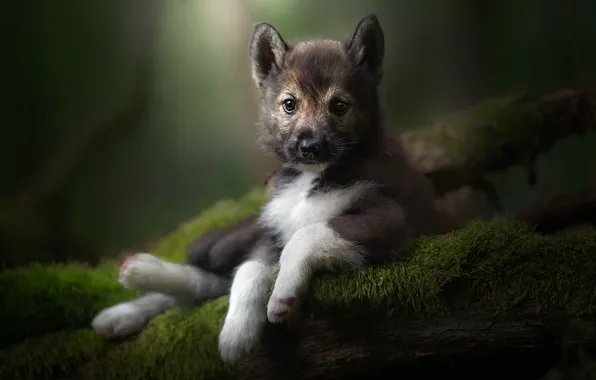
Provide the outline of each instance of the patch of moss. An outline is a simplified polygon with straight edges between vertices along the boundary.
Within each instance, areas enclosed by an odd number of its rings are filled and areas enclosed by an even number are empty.
[[[320,275],[315,278],[306,306],[322,313],[338,307],[359,310],[377,307],[409,314],[413,317],[442,313],[479,302],[508,308],[522,302],[537,303],[542,310],[561,309],[573,316],[593,313],[596,284],[596,232],[561,236],[541,236],[529,225],[504,218],[497,218],[490,222],[474,222],[462,229],[446,235],[419,238],[407,258],[388,265],[374,268],[367,273],[349,272],[337,275]],[[135,295],[117,284],[117,266],[111,265],[95,269],[72,264],[67,266],[33,266],[0,273],[0,283],[5,301],[0,306],[0,322],[5,330],[2,335],[17,343],[0,351],[0,358],[4,373],[23,379],[44,379],[63,372],[76,379],[219,379],[229,374],[231,369],[219,359],[217,339],[227,308],[228,297],[223,297],[191,310],[172,310],[153,320],[137,338],[118,344],[109,342],[86,328],[95,313],[102,308]],[[264,199],[264,193],[254,192],[239,202],[223,201],[162,241],[154,252],[172,260],[182,260],[187,244],[209,229],[224,226],[257,212]]]
[[[100,354],[104,353],[110,344],[103,338],[90,329],[81,329],[81,330],[52,333],[39,337],[27,339],[16,345],[4,350],[0,351],[0,378],[13,380],[42,379],[64,376],[87,361],[96,359]]]
[[[28,266],[0,272],[0,347],[31,337],[36,337],[46,333],[62,330],[80,328],[88,325],[95,313],[107,306],[135,296],[137,292],[124,289],[117,281],[118,272],[113,266],[94,269],[82,264],[39,265],[38,263]]]
[[[320,276],[313,284],[312,300],[315,305],[348,308],[364,301],[367,305],[374,306],[384,304],[411,314],[444,312],[455,307],[463,307],[472,302],[495,304],[505,308],[513,306],[522,301],[536,303],[542,310],[561,309],[573,316],[577,316],[594,313],[596,292],[596,232],[568,235],[540,235],[528,224],[505,218],[496,218],[489,222],[473,221],[466,227],[452,233],[434,237],[419,238],[409,259],[371,269],[365,275],[359,272]]]
[[[228,307],[228,296],[204,303],[200,308],[193,310],[172,310],[154,319],[137,339],[110,351],[106,358],[92,367],[85,377],[90,379],[121,380],[145,379],[149,378],[170,380],[176,380],[182,377],[199,380],[220,379],[229,373],[230,367],[220,359],[217,343],[217,339]]]

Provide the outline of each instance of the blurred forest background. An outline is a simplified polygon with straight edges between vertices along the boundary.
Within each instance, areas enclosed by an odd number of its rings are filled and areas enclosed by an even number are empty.
[[[275,162],[257,150],[253,128],[258,116],[258,98],[251,81],[248,48],[254,22],[266,21],[276,26],[287,40],[323,36],[346,39],[364,14],[377,13],[386,35],[385,77],[383,87],[388,123],[394,131],[423,127],[443,115],[496,96],[536,94],[567,88],[583,87],[596,83],[596,2],[588,0],[360,0],[118,0],[84,1],[65,0],[56,2],[13,2],[2,7],[3,67],[0,71],[5,90],[2,113],[0,213],[1,262],[10,265],[37,260],[115,256],[118,252],[165,234],[219,199],[240,196],[252,187],[261,186]],[[532,201],[545,200],[559,193],[580,190],[596,182],[596,132],[577,138],[565,139],[538,160],[538,184],[530,188],[525,170],[516,167],[491,176],[507,212],[515,212]]]

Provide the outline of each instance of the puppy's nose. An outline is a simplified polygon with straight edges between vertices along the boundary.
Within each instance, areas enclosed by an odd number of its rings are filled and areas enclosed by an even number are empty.
[[[321,146],[320,148],[321,143],[319,139],[313,138],[308,138],[300,141],[299,145],[299,149],[300,153],[304,156],[310,156],[314,158],[319,153]]]
[[[304,138],[299,141],[298,148],[299,156],[307,160],[320,161],[327,159],[327,143],[325,139],[320,137],[310,137],[308,138]]]

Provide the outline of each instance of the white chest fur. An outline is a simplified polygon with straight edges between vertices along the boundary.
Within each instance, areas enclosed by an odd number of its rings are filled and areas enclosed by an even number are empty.
[[[359,182],[349,187],[312,194],[308,192],[314,185],[314,181],[321,174],[305,171],[279,191],[275,195],[264,207],[261,214],[261,222],[278,233],[284,244],[301,228],[311,224],[325,222],[340,215],[373,184],[365,182]]]

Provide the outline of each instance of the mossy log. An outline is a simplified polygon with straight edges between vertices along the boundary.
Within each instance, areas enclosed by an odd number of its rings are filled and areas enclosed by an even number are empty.
[[[399,368],[400,378],[406,378],[404,368],[420,368],[419,363],[434,363],[423,367],[427,369],[459,356],[495,352],[510,352],[518,356],[538,348],[554,348],[561,339],[568,321],[574,318],[594,319],[596,280],[596,232],[561,235],[540,235],[529,224],[504,218],[497,218],[489,222],[474,222],[451,234],[419,238],[407,257],[389,265],[372,268],[364,273],[358,271],[317,276],[301,308],[302,315],[286,325],[268,325],[261,347],[232,369],[219,359],[217,339],[227,308],[228,297],[222,297],[192,309],[172,310],[153,320],[140,335],[119,342],[109,341],[90,330],[89,324],[94,314],[117,301],[134,297],[136,292],[125,290],[117,283],[117,264],[107,262],[96,268],[78,264],[45,266],[33,265],[0,273],[0,324],[1,328],[0,379],[323,379],[356,378]],[[256,191],[237,202],[221,202],[161,241],[153,252],[169,260],[181,261],[187,244],[202,233],[255,213],[263,200],[263,192]],[[422,372],[416,372],[413,378],[420,378]]]
[[[400,138],[415,163],[433,182],[439,195],[467,185],[486,191],[491,198],[489,187],[483,178],[488,173],[503,170],[519,164],[528,166],[530,181],[533,162],[538,154],[546,152],[561,139],[576,134],[581,134],[596,125],[596,86],[583,89],[571,89],[535,97],[507,97],[488,100],[470,109],[441,118],[432,125],[423,129],[407,131],[400,134]]]
[[[419,239],[405,260],[366,271],[317,276],[302,307],[303,315],[287,325],[268,325],[260,348],[232,369],[220,361],[216,341],[227,307],[227,296],[193,309],[173,310],[153,320],[140,335],[118,342],[108,341],[88,328],[91,319],[102,308],[138,295],[117,284],[117,264],[109,261],[95,268],[80,264],[43,266],[33,265],[0,273],[0,379],[198,379],[357,378],[399,368],[400,379],[406,377],[405,369],[412,368],[413,379],[428,376],[424,368],[442,368],[437,363],[453,364],[457,357],[476,358],[497,353],[515,360],[539,349],[556,349],[570,320],[581,317],[593,322],[596,290],[596,232],[545,236],[537,232],[531,224],[499,218],[489,222],[474,222],[450,234]],[[483,175],[518,163],[532,163],[536,155],[549,149],[558,139],[593,127],[596,119],[596,87],[585,90],[572,90],[533,99],[500,99],[487,102],[469,111],[447,117],[427,129],[403,133],[401,138],[416,163],[433,181],[440,195],[468,184],[483,189]],[[200,234],[256,213],[265,197],[259,189],[238,202],[223,201],[159,242],[152,252],[174,262],[183,260],[186,246]]]

